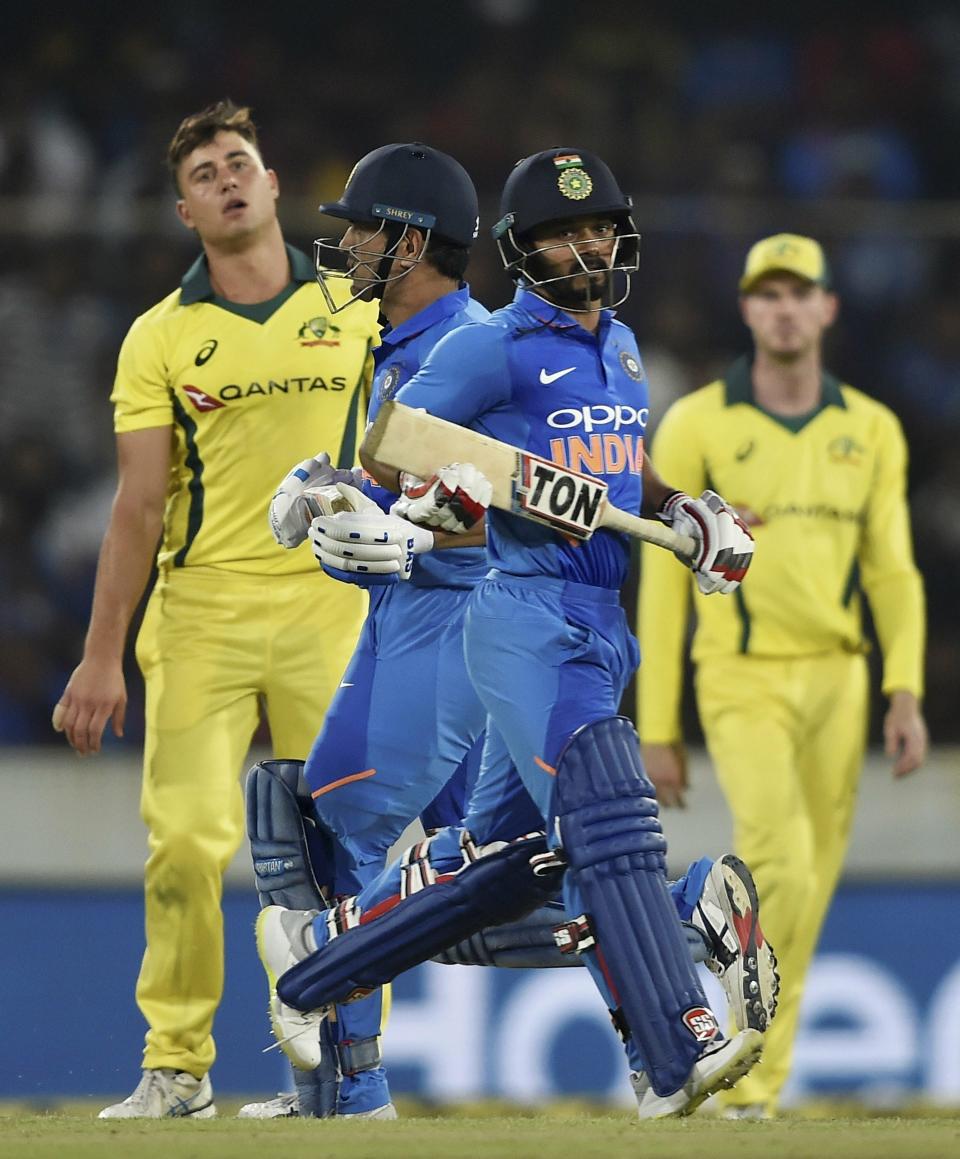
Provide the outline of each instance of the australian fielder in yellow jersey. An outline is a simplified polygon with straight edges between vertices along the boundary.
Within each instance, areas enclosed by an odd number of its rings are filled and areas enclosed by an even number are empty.
[[[238,774],[264,706],[276,756],[304,760],[354,645],[366,607],[362,593],[324,577],[307,546],[288,553],[277,548],[265,516],[274,487],[293,459],[306,457],[322,446],[340,446],[340,466],[354,464],[366,407],[375,320],[366,308],[332,326],[308,258],[291,249],[292,291],[281,304],[266,303],[258,319],[213,299],[202,258],[178,290],[135,323],[122,348],[113,396],[117,433],[172,422],[174,446],[157,581],[138,637],[137,656],[147,687],[147,727],[142,812],[151,835],[146,880],[148,946],[137,988],[138,1002],[150,1026],[144,1065],[206,1072],[213,1060],[212,1020],[222,989],[220,881],[244,834]]]
[[[292,462],[327,448],[336,467],[351,468],[362,436],[378,332],[375,306],[362,304],[334,318],[324,302],[310,259],[284,244],[275,213],[276,175],[262,164],[249,112],[224,102],[183,122],[168,155],[180,195],[177,212],[199,235],[205,250],[174,292],[134,322],[121,348],[113,395],[120,473],[117,496],[103,547],[85,653],[55,711],[54,721],[80,753],[97,751],[107,719],[121,732],[126,699],[121,666],[124,639],[159,539],[158,574],[136,645],[147,694],[142,814],[150,832],[145,881],[147,946],[137,986],[137,1001],[148,1023],[143,1079],[132,1096],[102,1112],[107,1118],[215,1114],[208,1074],[215,1052],[211,1029],[223,986],[222,875],[245,834],[239,774],[262,710],[269,722],[274,751],[280,758],[305,759],[356,641],[365,610],[363,592],[324,576],[308,547],[284,552],[273,539],[267,514],[274,487]]]
[[[861,596],[869,601],[883,655],[883,691],[892,698],[885,735],[899,773],[911,771],[922,757],[926,737],[918,707],[923,685],[924,606],[921,581],[913,561],[905,488],[906,450],[900,424],[888,408],[822,370],[819,337],[834,315],[820,247],[810,239],[780,235],[755,246],[741,285],[745,319],[754,333],[756,355],[737,362],[725,376],[673,404],[660,425],[652,451],[657,470],[693,495],[706,486],[723,493],[750,526],[757,546],[749,577],[730,601],[707,601],[693,593],[697,622],[692,648],[699,714],[712,760],[734,818],[734,847],[753,869],[764,908],[764,928],[778,952],[782,982],[779,1010],[768,1032],[763,1061],[727,1098],[730,1106],[770,1115],[788,1074],[803,981],[844,860],[863,756],[869,707]],[[664,804],[682,804],[685,779],[680,720],[683,651],[691,596],[690,578],[661,553],[644,551],[639,632],[644,655],[639,684],[639,710],[646,763]]]

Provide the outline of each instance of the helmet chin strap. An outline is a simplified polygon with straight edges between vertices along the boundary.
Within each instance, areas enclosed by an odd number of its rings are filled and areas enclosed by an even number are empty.
[[[384,290],[388,282],[398,278],[391,278],[390,272],[393,263],[396,258],[395,251],[406,231],[408,226],[395,222],[385,222],[383,229],[385,244],[384,253],[377,265],[376,272],[376,280],[370,288],[370,300],[382,301]]]

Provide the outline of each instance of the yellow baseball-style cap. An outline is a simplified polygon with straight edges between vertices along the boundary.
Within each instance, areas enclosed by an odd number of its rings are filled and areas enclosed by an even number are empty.
[[[773,272],[786,272],[826,288],[830,285],[829,270],[822,247],[813,239],[799,235],[781,233],[761,240],[752,246],[747,256],[743,275],[739,281],[740,293],[749,293],[761,278]]]

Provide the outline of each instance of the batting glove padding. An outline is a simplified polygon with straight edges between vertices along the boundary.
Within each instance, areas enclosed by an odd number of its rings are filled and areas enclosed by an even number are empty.
[[[402,494],[391,508],[391,513],[419,524],[438,528],[453,533],[463,533],[482,520],[492,497],[492,483],[471,463],[453,463],[441,469],[427,480],[405,473],[401,474]]]
[[[347,511],[314,519],[310,525],[309,536],[315,556],[325,572],[334,578],[364,586],[389,584],[411,578],[414,555],[431,550],[434,543],[434,533],[395,516],[384,513],[373,504],[374,510]]]
[[[697,500],[682,492],[673,492],[666,500],[658,513],[659,518],[679,533],[692,537],[698,546],[691,561],[679,556],[693,570],[699,590],[704,594],[720,593],[729,594],[739,586],[749,567],[755,546],[752,534],[734,509],[712,490],[705,490]]]
[[[269,521],[272,532],[278,544],[288,549],[296,547],[306,539],[312,515],[303,493],[309,489],[329,486],[342,482],[359,488],[361,481],[361,469],[357,467],[350,470],[333,467],[327,452],[321,452],[316,456],[298,463],[282,480],[270,503],[269,512]]]

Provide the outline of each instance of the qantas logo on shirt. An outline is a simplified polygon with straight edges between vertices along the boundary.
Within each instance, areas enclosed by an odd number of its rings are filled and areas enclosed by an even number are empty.
[[[328,379],[318,376],[299,376],[278,380],[268,380],[262,383],[255,381],[246,385],[226,384],[217,391],[218,397],[214,397],[192,384],[185,384],[181,388],[197,411],[206,412],[221,408],[228,402],[260,396],[289,395],[305,394],[316,391],[331,392],[341,392],[347,389],[347,380],[342,376],[334,376]]]
[[[222,408],[225,404],[205,392],[197,387],[190,385],[185,385],[181,388],[197,411],[204,412]]]

